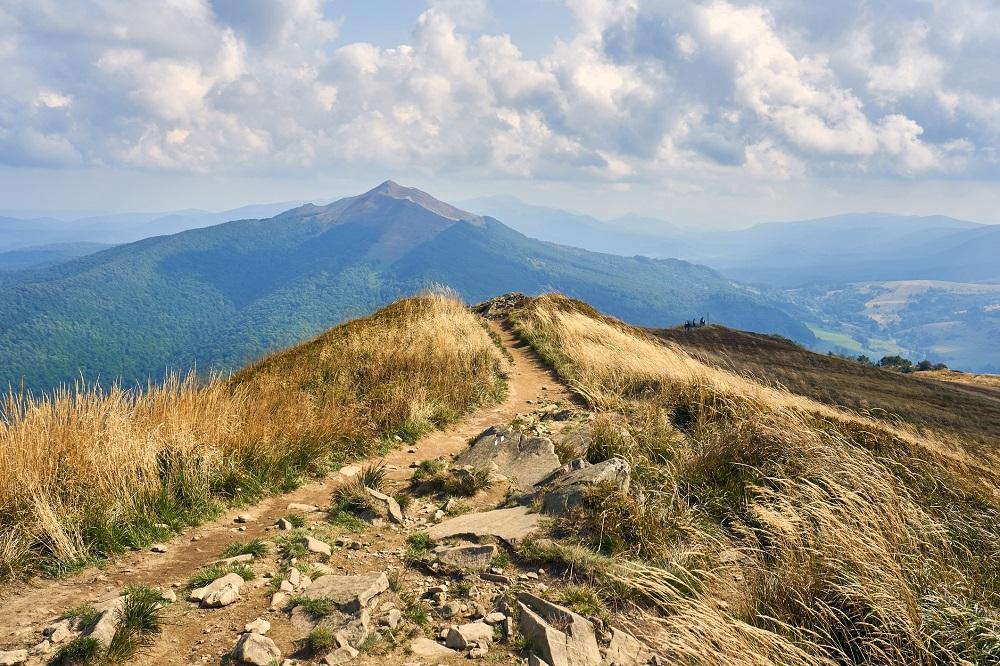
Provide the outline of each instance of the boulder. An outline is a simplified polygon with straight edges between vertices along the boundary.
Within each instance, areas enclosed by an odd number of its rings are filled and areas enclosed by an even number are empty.
[[[229,573],[206,586],[192,590],[188,600],[199,601],[202,608],[215,608],[227,606],[237,601],[244,585],[244,579],[235,573]]]
[[[404,518],[401,508],[396,500],[390,496],[370,488],[365,488],[368,495],[381,502],[389,519],[398,524],[403,524]]]
[[[0,651],[0,666],[18,666],[25,663],[28,657],[28,650],[20,649],[21,650]]]
[[[245,625],[244,630],[245,633],[254,633],[264,635],[270,630],[271,626],[269,622],[262,618],[257,618],[257,619]]]
[[[602,659],[593,624],[585,618],[564,607],[554,604],[527,592],[518,593],[518,603],[520,610],[519,626],[522,633],[542,659],[552,666],[601,666]]]
[[[433,540],[462,536],[499,538],[513,545],[530,535],[538,528],[541,515],[530,513],[527,507],[519,506],[514,508],[500,509],[479,513],[464,514],[441,522],[429,528],[426,533]]]
[[[383,571],[368,574],[355,576],[345,575],[323,575],[316,579],[309,588],[308,597],[326,599],[331,601],[343,612],[352,613],[362,610],[374,598],[389,588],[388,576]]]
[[[624,491],[628,490],[630,483],[630,465],[624,458],[613,458],[597,464],[584,464],[586,461],[574,461],[567,466],[568,471],[555,478],[545,486],[542,504],[542,512],[552,514],[559,514],[584,502],[587,491],[599,485],[612,485]]]
[[[304,536],[302,542],[306,547],[309,552],[327,555],[331,554],[332,550],[330,545],[322,541],[309,536]]]
[[[441,561],[452,566],[475,571],[484,571],[488,570],[493,559],[497,556],[499,549],[495,544],[464,544],[452,547],[437,547],[431,552]]]
[[[474,647],[478,644],[492,643],[494,637],[493,628],[485,623],[479,622],[476,622],[467,624],[451,627],[448,632],[445,643],[448,648],[459,650],[465,650]]]
[[[576,427],[569,427],[561,433],[557,434],[553,436],[554,441],[563,449],[572,451],[575,456],[583,458],[589,449],[592,442],[592,430],[589,422]]]
[[[85,635],[92,637],[105,647],[109,645],[113,637],[118,625],[118,616],[125,603],[126,597],[122,596],[94,605],[95,610],[99,612],[98,618]]]
[[[515,479],[522,488],[528,488],[549,475],[560,466],[552,440],[540,437],[527,437],[511,426],[493,426],[479,435],[469,448],[454,460],[455,467],[489,468],[506,477]]]
[[[335,666],[348,663],[354,659],[359,655],[359,651],[350,646],[343,646],[325,655],[320,664],[328,666]]]
[[[425,637],[418,637],[411,642],[410,646],[410,650],[414,656],[428,658],[447,657],[455,654],[455,651],[443,646],[436,642]]]
[[[643,666],[651,660],[653,655],[645,645],[629,633],[613,628],[611,640],[605,652],[605,666]]]
[[[336,632],[335,636],[338,646],[343,647],[347,647],[360,648],[371,633],[371,619],[368,611],[362,610],[352,619]]]
[[[280,651],[271,639],[257,633],[246,633],[241,636],[232,652],[232,657],[237,664],[246,664],[256,666],[268,666],[282,657]]]

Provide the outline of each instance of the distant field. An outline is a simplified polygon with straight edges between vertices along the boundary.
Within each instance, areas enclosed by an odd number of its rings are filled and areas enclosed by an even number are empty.
[[[1000,444],[1000,382],[971,379],[977,376],[958,373],[917,373],[905,375],[810,351],[780,338],[744,332],[715,325],[691,331],[680,329],[664,329],[652,331],[657,336],[674,342],[711,364],[733,370],[766,383],[783,385],[793,392],[830,404],[867,412],[884,419],[901,418],[910,422],[967,436],[984,443]],[[960,384],[956,377],[969,378]]]
[[[871,356],[876,356],[876,360],[883,355],[905,354],[905,350],[897,344],[894,340],[870,338],[867,346],[863,345],[846,333],[827,329],[815,324],[807,324],[816,337],[822,341],[830,344],[830,348],[823,345],[817,345],[818,349],[824,351],[840,351],[845,350],[859,355],[864,354]]]

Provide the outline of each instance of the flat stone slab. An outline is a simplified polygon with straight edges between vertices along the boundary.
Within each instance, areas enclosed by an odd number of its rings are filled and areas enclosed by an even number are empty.
[[[346,613],[353,613],[361,610],[375,597],[390,588],[387,575],[382,571],[368,574],[355,576],[345,575],[324,575],[314,580],[308,590],[309,598],[327,599],[331,601],[342,611]]]
[[[549,475],[561,466],[552,441],[547,438],[526,436],[510,426],[493,426],[479,435],[470,447],[453,461],[455,467],[493,468],[504,476],[516,480],[522,488],[530,487]]]
[[[542,517],[538,514],[530,513],[528,507],[519,506],[514,508],[500,509],[486,512],[465,514],[436,524],[427,530],[428,536],[433,540],[462,536],[499,538],[513,545],[528,536],[536,530]]]
[[[499,548],[494,544],[464,544],[452,547],[440,546],[431,552],[444,563],[464,569],[476,571],[484,571],[488,570],[494,557],[498,556]]]
[[[411,642],[410,649],[414,656],[425,657],[447,657],[456,654],[455,651],[437,643],[434,641],[425,637],[418,637]]]

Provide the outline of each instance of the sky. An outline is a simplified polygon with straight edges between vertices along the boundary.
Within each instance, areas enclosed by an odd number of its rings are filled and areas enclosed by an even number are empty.
[[[994,0],[704,0],[0,0],[0,211],[219,210],[256,202],[326,200],[363,191],[389,178],[450,200],[501,194],[606,217],[634,212],[690,226],[723,227],[862,211],[945,215],[1000,224],[1000,4]]]

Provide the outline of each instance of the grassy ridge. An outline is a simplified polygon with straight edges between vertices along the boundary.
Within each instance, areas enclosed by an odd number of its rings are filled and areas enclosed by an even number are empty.
[[[89,560],[166,537],[182,525],[197,523],[227,504],[252,501],[266,494],[292,489],[307,475],[338,461],[362,455],[383,446],[387,436],[397,434],[410,441],[429,429],[447,422],[472,406],[498,398],[504,389],[501,354],[477,319],[457,300],[429,295],[396,302],[371,316],[339,326],[308,342],[260,361],[229,378],[218,377],[205,382],[175,376],[142,392],[81,386],[40,397],[8,395],[0,421],[0,576],[7,577],[42,571],[56,573]]]
[[[978,443],[867,418],[706,365],[679,349],[561,296],[536,298],[511,318],[519,331],[601,413],[593,424],[594,440],[587,456],[594,462],[618,456],[630,461],[634,481],[627,492],[604,488],[592,495],[584,508],[561,519],[556,534],[582,545],[560,555],[620,596],[623,589],[644,611],[635,611],[637,627],[668,661],[687,664],[947,664],[996,663],[1000,656],[998,496],[997,453]]]

